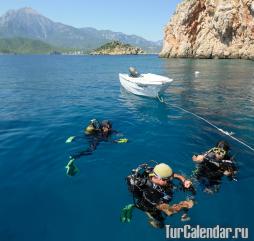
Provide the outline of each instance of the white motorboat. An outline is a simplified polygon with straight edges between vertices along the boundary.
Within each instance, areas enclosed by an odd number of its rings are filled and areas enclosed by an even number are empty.
[[[135,68],[131,67],[129,68],[130,74],[119,74],[119,77],[121,85],[128,91],[136,95],[146,96],[155,98],[157,97],[165,91],[173,80],[167,77],[159,75],[149,73],[145,74],[139,74]]]

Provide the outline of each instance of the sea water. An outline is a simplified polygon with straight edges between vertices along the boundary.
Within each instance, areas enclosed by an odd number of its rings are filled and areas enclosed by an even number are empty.
[[[225,131],[233,132],[235,137],[254,147],[254,83],[253,62],[241,60],[202,60],[180,59],[161,59],[156,56],[0,56],[0,149],[0,241],[49,241],[112,240],[119,241],[164,240],[166,236],[165,230],[156,230],[148,225],[146,216],[138,210],[134,210],[132,222],[124,225],[119,220],[121,209],[133,200],[127,189],[125,178],[136,165],[152,160],[168,163],[175,172],[190,176],[195,167],[191,159],[192,155],[203,152],[214,146],[217,141],[224,139],[230,143],[232,155],[236,155],[239,170],[238,181],[229,182],[226,178],[219,191],[212,196],[203,192],[197,184],[196,206],[190,211],[191,220],[185,224],[212,227],[218,225],[226,227],[249,227],[250,236],[253,229],[253,200],[254,168],[252,151],[196,117],[172,106],[178,106],[199,115]],[[67,177],[65,168],[70,154],[86,148],[88,144],[86,138],[66,145],[64,140],[73,135],[83,135],[83,129],[92,118],[112,120],[114,129],[120,132],[119,137],[127,137],[130,143],[124,144],[101,143],[93,154],[79,159],[76,163],[80,171],[75,177]],[[135,66],[142,73],[148,72],[167,76],[175,80],[165,94],[164,100],[169,104],[161,104],[158,100],[136,96],[126,92],[119,84],[118,74],[127,72],[129,66]],[[166,223],[176,227],[182,227],[185,223],[180,222],[180,214],[167,218]],[[184,199],[186,195],[176,193],[173,203]]]

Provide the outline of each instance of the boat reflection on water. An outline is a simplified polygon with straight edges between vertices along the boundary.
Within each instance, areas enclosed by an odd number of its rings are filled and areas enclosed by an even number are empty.
[[[141,120],[147,122],[157,122],[167,121],[168,119],[167,115],[168,115],[167,111],[165,111],[166,106],[162,104],[158,101],[158,99],[142,96],[138,96],[128,92],[122,86],[120,89],[119,101],[125,106]]]

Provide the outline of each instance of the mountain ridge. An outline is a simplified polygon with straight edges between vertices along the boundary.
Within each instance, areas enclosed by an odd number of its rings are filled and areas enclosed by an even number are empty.
[[[5,38],[18,37],[37,39],[56,46],[66,48],[76,48],[88,50],[93,50],[108,42],[116,40],[142,48],[147,52],[155,52],[157,53],[161,50],[162,46],[159,41],[153,42],[136,35],[128,35],[121,32],[116,32],[109,30],[98,30],[92,27],[77,28],[72,26],[57,22],[55,22],[39,13],[35,10],[28,7],[27,7],[16,10],[10,10],[0,17],[0,36]]]

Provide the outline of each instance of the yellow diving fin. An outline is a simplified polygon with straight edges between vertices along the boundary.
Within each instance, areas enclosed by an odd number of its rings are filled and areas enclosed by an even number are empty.
[[[68,176],[72,176],[76,175],[79,171],[79,170],[75,164],[74,165],[74,160],[76,159],[71,159],[68,163],[66,167],[65,168],[67,169],[66,173]]]
[[[71,136],[64,142],[67,143],[71,143],[75,138],[75,136]]]
[[[127,143],[128,141],[128,139],[126,138],[121,138],[123,139],[119,139],[115,141],[120,144]]]

